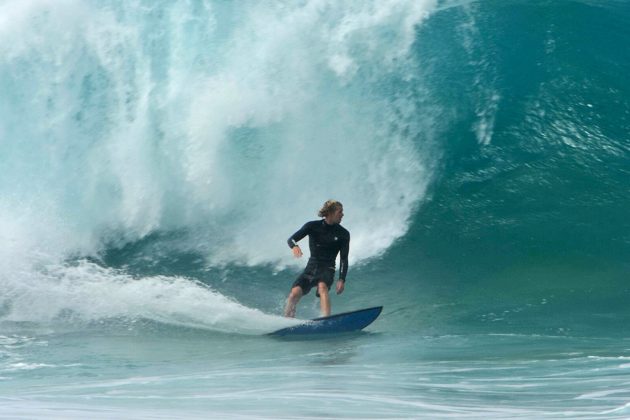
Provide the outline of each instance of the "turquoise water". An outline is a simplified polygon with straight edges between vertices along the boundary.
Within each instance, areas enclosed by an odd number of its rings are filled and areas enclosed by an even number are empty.
[[[627,418],[630,414],[630,287],[627,282],[630,265],[630,90],[630,5],[623,1],[408,1],[376,2],[70,1],[0,1],[0,418]],[[363,333],[308,340],[274,339],[263,334],[293,323],[280,316],[290,285],[306,261],[293,261],[285,240],[329,198],[342,200],[352,238],[347,291],[332,298],[333,313],[384,304],[383,315]],[[297,309],[300,319],[318,316],[318,302],[309,294]]]

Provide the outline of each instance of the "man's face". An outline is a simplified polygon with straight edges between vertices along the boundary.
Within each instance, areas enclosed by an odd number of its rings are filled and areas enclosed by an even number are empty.
[[[343,210],[343,208],[339,208],[332,214],[331,219],[332,222],[338,224],[340,223],[344,215]]]

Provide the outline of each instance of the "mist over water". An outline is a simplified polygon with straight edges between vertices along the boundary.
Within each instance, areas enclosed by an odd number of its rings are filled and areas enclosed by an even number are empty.
[[[2,234],[2,280],[11,319],[23,312],[22,299],[40,301],[55,293],[68,306],[68,298],[78,291],[90,306],[91,286],[67,280],[73,276],[73,259],[99,256],[108,249],[124,246],[156,233],[176,232],[179,239],[168,242],[178,251],[198,252],[208,268],[229,264],[284,266],[295,263],[286,257],[285,237],[315,214],[324,199],[336,197],[345,203],[353,236],[352,264],[379,255],[405,233],[431,178],[432,114],[417,118],[423,86],[415,71],[419,64],[410,53],[417,29],[434,6],[434,2],[309,2],[304,4],[193,2],[87,2],[7,1],[2,4],[0,80],[0,126],[3,173],[0,179]],[[108,299],[118,299],[120,278],[99,271],[98,280],[110,284]],[[62,307],[52,304],[45,318],[53,318]],[[83,306],[67,308],[90,317]]]

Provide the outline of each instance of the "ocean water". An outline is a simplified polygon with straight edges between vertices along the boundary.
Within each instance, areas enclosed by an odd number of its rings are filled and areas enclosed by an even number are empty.
[[[630,49],[630,4],[622,0],[386,1],[149,1],[1,0],[0,5],[0,419],[333,418],[630,418]],[[362,333],[308,339],[276,339],[264,334],[296,322],[281,316],[288,288],[307,260],[293,260],[285,241],[331,197],[344,202],[344,225],[352,234],[347,291],[332,297],[333,313],[383,304],[382,316]],[[310,293],[297,308],[299,319],[318,317],[318,300]]]

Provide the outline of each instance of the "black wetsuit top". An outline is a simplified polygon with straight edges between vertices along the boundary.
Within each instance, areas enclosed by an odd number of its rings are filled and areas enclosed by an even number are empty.
[[[298,241],[309,235],[309,242],[310,256],[309,261],[315,261],[328,264],[333,267],[338,253],[340,253],[340,279],[345,281],[348,268],[348,260],[350,236],[350,232],[338,224],[329,225],[322,219],[308,222],[288,239],[288,244],[290,248],[296,247]]]

